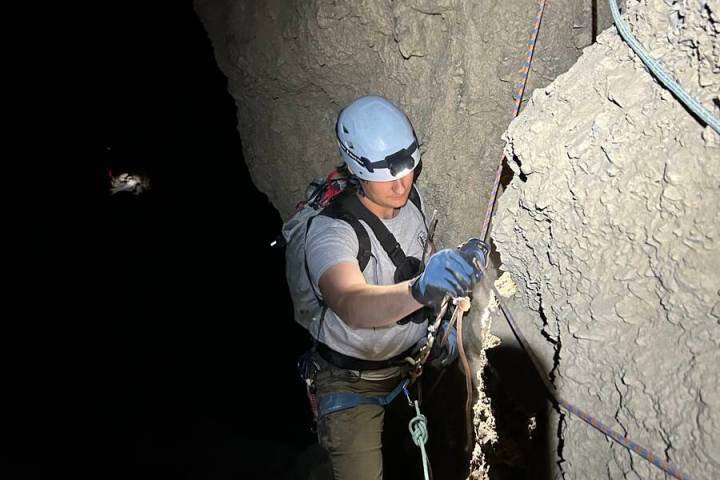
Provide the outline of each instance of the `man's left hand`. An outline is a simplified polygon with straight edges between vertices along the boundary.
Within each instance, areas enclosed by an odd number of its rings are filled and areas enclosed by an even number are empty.
[[[431,357],[431,365],[437,368],[445,368],[456,360],[458,356],[457,333],[455,327],[450,328],[446,343],[441,343],[449,325],[449,323],[446,319],[441,325],[433,347],[433,353]]]

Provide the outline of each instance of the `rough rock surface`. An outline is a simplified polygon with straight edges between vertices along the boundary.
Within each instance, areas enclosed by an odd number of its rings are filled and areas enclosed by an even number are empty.
[[[441,220],[438,231],[439,244],[454,244],[479,233],[487,199],[503,147],[501,135],[512,118],[512,89],[528,50],[526,44],[537,9],[536,0],[490,1],[428,0],[299,1],[295,0],[249,1],[195,0],[195,7],[211,38],[219,65],[229,79],[229,89],[238,106],[238,129],[243,141],[244,155],[254,182],[269,198],[286,220],[312,178],[326,173],[339,162],[333,129],[338,110],[358,95],[381,94],[394,101],[409,114],[421,142],[424,164],[422,183],[429,208],[438,210]],[[555,0],[547,4],[527,92],[547,84],[573,64],[583,48],[592,43],[592,0]],[[604,28],[609,24],[605,6],[599,9],[597,24]]]
[[[660,87],[612,27],[599,36],[598,43],[586,49],[577,64],[547,87],[535,91],[526,110],[509,126],[507,152],[518,173],[500,200],[494,235],[506,271],[511,272],[522,293],[510,304],[530,342],[547,365],[561,396],[668,460],[694,478],[720,478],[720,216],[720,136],[697,121],[669,92]],[[716,116],[720,116],[720,0],[639,0],[630,2],[625,17],[638,40],[696,98]],[[554,417],[561,431],[556,447],[560,454],[553,476],[557,478],[666,478],[660,470],[608,439],[578,419]]]

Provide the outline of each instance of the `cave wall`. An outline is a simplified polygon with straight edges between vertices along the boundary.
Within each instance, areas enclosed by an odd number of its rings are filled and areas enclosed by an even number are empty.
[[[508,302],[534,348],[552,374],[561,396],[668,460],[694,478],[720,478],[720,206],[720,136],[694,118],[670,93],[659,85],[612,27],[600,35],[572,68],[545,88],[537,89],[525,111],[508,127],[506,153],[517,173],[500,200],[493,237],[502,258],[503,269],[511,273],[521,293]],[[716,117],[720,116],[720,1],[693,1],[636,0],[629,2],[626,19],[637,39],[676,79]],[[614,443],[578,419],[554,416],[560,431],[554,447],[560,451],[554,474],[556,478],[666,478],[658,469]]]
[[[237,102],[238,130],[243,141],[244,156],[255,184],[287,220],[312,177],[323,175],[340,162],[333,131],[338,110],[357,96],[379,93],[391,99],[408,113],[420,140],[424,163],[422,182],[429,213],[437,209],[440,220],[437,237],[441,244],[456,244],[480,232],[483,214],[504,143],[500,137],[512,118],[512,90],[527,53],[527,40],[538,8],[535,0],[516,0],[507,2],[446,0],[384,1],[275,0],[265,1],[195,0],[195,7],[211,38],[218,64],[229,79],[228,89]],[[528,86],[528,92],[551,81],[574,63],[583,48],[593,42],[592,0],[559,0],[548,2]],[[609,26],[606,4],[597,8],[596,28]]]

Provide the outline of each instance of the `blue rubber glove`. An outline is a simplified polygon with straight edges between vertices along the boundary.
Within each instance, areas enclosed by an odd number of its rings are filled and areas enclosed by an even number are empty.
[[[433,345],[432,359],[430,363],[435,367],[439,368],[443,368],[454,362],[458,356],[457,333],[456,328],[452,327],[448,335],[446,344],[441,344],[441,343],[449,324],[448,320],[444,320],[441,324],[437,336]]]
[[[472,261],[475,252],[464,253],[457,249],[443,249],[431,256],[423,273],[418,277],[410,282],[411,293],[415,300],[424,305],[438,308],[446,295],[456,298],[466,296],[472,289],[475,284],[483,275],[479,265]]]
[[[476,238],[470,238],[458,248],[464,254],[469,261],[477,260],[479,265],[482,270],[480,274],[486,269],[488,262],[490,248],[488,244],[481,240]]]

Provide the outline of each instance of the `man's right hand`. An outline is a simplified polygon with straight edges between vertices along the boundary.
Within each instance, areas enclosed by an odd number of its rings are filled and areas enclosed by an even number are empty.
[[[431,256],[423,273],[411,282],[410,292],[417,302],[427,306],[439,307],[446,295],[456,298],[467,296],[477,282],[482,276],[482,272],[477,263],[471,260],[475,255],[456,249],[444,249]],[[480,261],[480,265],[485,263]]]

